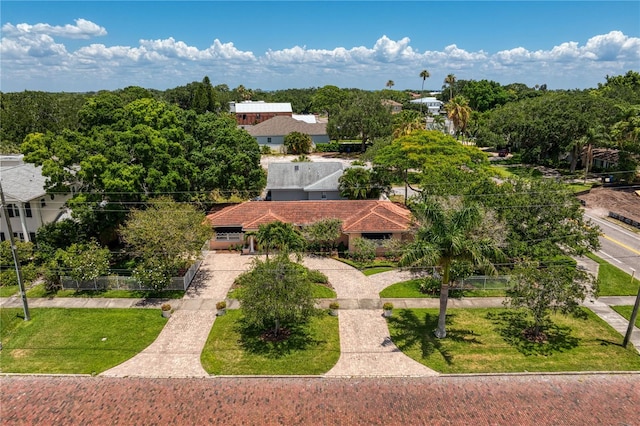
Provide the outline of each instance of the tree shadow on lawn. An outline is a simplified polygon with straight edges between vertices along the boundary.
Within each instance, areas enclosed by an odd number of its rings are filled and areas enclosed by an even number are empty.
[[[549,321],[545,323],[542,330],[545,334],[547,338],[545,342],[536,342],[528,340],[525,336],[523,332],[533,325],[531,321],[524,312],[514,311],[507,311],[498,313],[488,313],[486,317],[496,326],[495,330],[508,343],[524,355],[543,355],[547,356],[559,352],[563,352],[574,348],[578,346],[580,339],[571,335],[572,329],[567,326],[561,326]]]
[[[295,352],[311,349],[326,343],[326,341],[314,339],[309,332],[309,328],[307,324],[286,324],[281,327],[289,333],[288,337],[281,340],[273,341],[264,339],[265,329],[248,325],[244,320],[239,320],[235,327],[237,332],[240,334],[239,345],[245,351],[252,354],[264,356],[268,358],[275,359],[283,357]]]
[[[444,342],[451,341],[458,343],[466,343],[483,344],[474,335],[474,331],[453,327],[447,328],[447,336],[443,339],[439,339],[433,334],[437,327],[438,319],[438,314],[433,315],[426,312],[423,321],[411,310],[398,310],[398,313],[392,317],[388,318],[389,323],[393,329],[392,340],[399,349],[406,351],[414,347],[420,347],[423,360],[438,351],[447,364],[453,364],[453,355],[443,345]],[[448,314],[446,317],[446,324],[453,324],[456,314]]]

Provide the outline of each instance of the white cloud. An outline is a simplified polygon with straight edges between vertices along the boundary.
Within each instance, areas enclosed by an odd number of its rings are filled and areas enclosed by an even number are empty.
[[[23,36],[41,34],[57,37],[77,39],[88,39],[94,37],[107,35],[106,29],[90,21],[81,18],[74,21],[76,25],[67,24],[63,26],[53,26],[48,24],[40,23],[33,25],[22,23],[14,26],[10,22],[2,26],[2,32],[8,37]]]
[[[134,46],[90,43],[71,51],[57,38],[85,39],[108,34],[105,28],[85,19],[76,19],[75,25],[55,26],[47,24],[6,24],[2,26],[3,37],[0,43],[3,90],[24,90],[35,75],[47,79],[40,84],[52,84],[50,90],[69,90],[63,84],[84,84],[86,91],[136,84],[148,87],[173,87],[211,75],[216,83],[243,84],[248,87],[281,88],[333,84],[346,87],[382,88],[388,79],[393,79],[398,87],[417,87],[420,82],[417,75],[421,69],[429,69],[431,76],[426,85],[438,89],[444,77],[453,71],[461,79],[493,79],[507,84],[515,81],[540,83],[563,78],[577,71],[585,82],[583,87],[603,79],[606,74],[623,73],[636,67],[640,57],[640,38],[629,37],[618,31],[592,37],[583,44],[573,41],[566,41],[548,49],[531,51],[522,46],[491,53],[482,50],[469,51],[453,43],[440,50],[419,51],[407,36],[395,41],[383,35],[369,46],[336,47],[331,49],[310,49],[300,45],[277,50],[268,50],[261,54],[240,50],[232,43],[215,39],[209,47],[200,48],[171,37],[163,39],[142,39]]]

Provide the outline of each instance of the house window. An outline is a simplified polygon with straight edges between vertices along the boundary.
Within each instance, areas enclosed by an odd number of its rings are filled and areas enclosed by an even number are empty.
[[[32,214],[30,202],[26,202],[25,205],[25,213],[26,217],[32,217]]]
[[[8,216],[11,217],[19,217],[19,211],[18,207],[14,204],[8,204],[7,208],[8,210]]]
[[[21,233],[13,232],[13,236],[15,239],[19,239],[20,241],[24,241],[24,234],[20,232]]]
[[[46,206],[46,202],[44,198],[40,200],[40,203],[41,207],[45,207]]]
[[[34,232],[29,232],[29,239],[30,241],[35,243],[36,239],[36,233]]]
[[[4,232],[0,232],[0,241],[5,241],[6,239],[5,234]]]
[[[267,143],[270,143],[268,144],[272,143],[272,138],[271,137],[267,137]]]
[[[322,191],[321,196],[322,199],[326,199],[327,197],[327,195],[325,191]]]

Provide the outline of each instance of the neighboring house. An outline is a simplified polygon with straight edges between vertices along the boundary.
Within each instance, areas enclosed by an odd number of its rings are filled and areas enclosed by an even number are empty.
[[[381,101],[382,105],[389,107],[392,114],[396,114],[401,112],[402,110],[402,104],[395,101],[393,100],[385,99]]]
[[[279,116],[265,121],[253,126],[246,128],[247,132],[256,139],[259,145],[268,147],[273,151],[283,151],[284,137],[293,132],[298,132],[306,134],[310,136],[313,144],[330,142],[326,129],[328,123],[310,123],[303,121],[297,120],[291,117]]]
[[[267,200],[274,201],[315,200],[337,200],[342,199],[339,192],[339,179],[342,175],[344,170],[343,162],[284,162],[270,163],[268,167],[267,180]]]
[[[263,101],[245,101],[243,102],[229,102],[229,111],[233,114],[235,114],[237,124],[242,127],[255,125],[272,118],[278,116],[292,117],[292,108],[290,103],[267,103]]]
[[[429,113],[433,115],[440,114],[444,104],[443,102],[434,97],[426,97],[418,99],[412,100],[411,99],[410,103],[415,104],[421,104],[427,107]]]
[[[0,156],[0,180],[7,205],[8,214],[14,238],[21,241],[29,241],[34,242],[37,230],[43,225],[57,221],[68,212],[65,207],[65,202],[70,198],[72,194],[47,194],[45,188],[46,178],[42,175],[41,168],[22,161],[22,156]],[[4,211],[0,211],[0,241],[9,239],[8,231],[4,215]]]
[[[260,225],[278,221],[289,223],[298,227],[303,227],[325,219],[338,219],[342,221],[342,235],[337,242],[343,242],[350,250],[355,239],[360,237],[373,240],[379,243],[387,239],[409,240],[412,223],[411,213],[406,207],[390,201],[368,200],[329,200],[325,201],[284,201],[280,202],[252,201],[226,207],[206,217],[215,231],[215,236],[210,242],[211,249],[228,249],[238,245],[247,245],[251,253],[255,247],[252,237],[245,240],[246,233],[258,231]]]
[[[593,148],[589,154],[586,146],[582,154],[582,163],[586,164],[588,155],[590,154],[591,160],[591,164],[590,169],[599,169],[606,170],[617,166],[619,159],[619,150],[615,149],[607,148]]]

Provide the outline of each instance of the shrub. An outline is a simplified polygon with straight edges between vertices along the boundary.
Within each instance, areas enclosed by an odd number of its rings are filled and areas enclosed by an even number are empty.
[[[383,310],[392,310],[394,307],[394,305],[390,302],[385,302],[383,305]]]
[[[162,311],[170,311],[171,309],[171,305],[167,303],[166,303],[162,305],[161,308]]]
[[[327,276],[323,273],[317,270],[308,270],[307,274],[307,278],[312,282],[318,284],[328,284],[329,281]]]
[[[260,153],[263,155],[271,155],[272,153],[272,151],[270,147],[266,145],[261,145],[260,148]]]
[[[339,308],[339,303],[337,302],[331,302],[329,306],[330,309],[334,309],[334,310]]]
[[[220,301],[216,303],[216,309],[220,310],[225,309],[226,309],[227,306],[226,301]]]
[[[424,294],[438,294],[441,286],[441,281],[433,276],[427,276],[419,285],[419,291]]]
[[[350,256],[352,259],[358,262],[366,262],[371,261],[375,259],[375,253],[376,247],[374,242],[370,240],[361,238],[354,239]]]
[[[339,150],[339,145],[338,143],[334,141],[335,142],[325,143],[317,143],[315,149],[316,152],[338,152]]]

